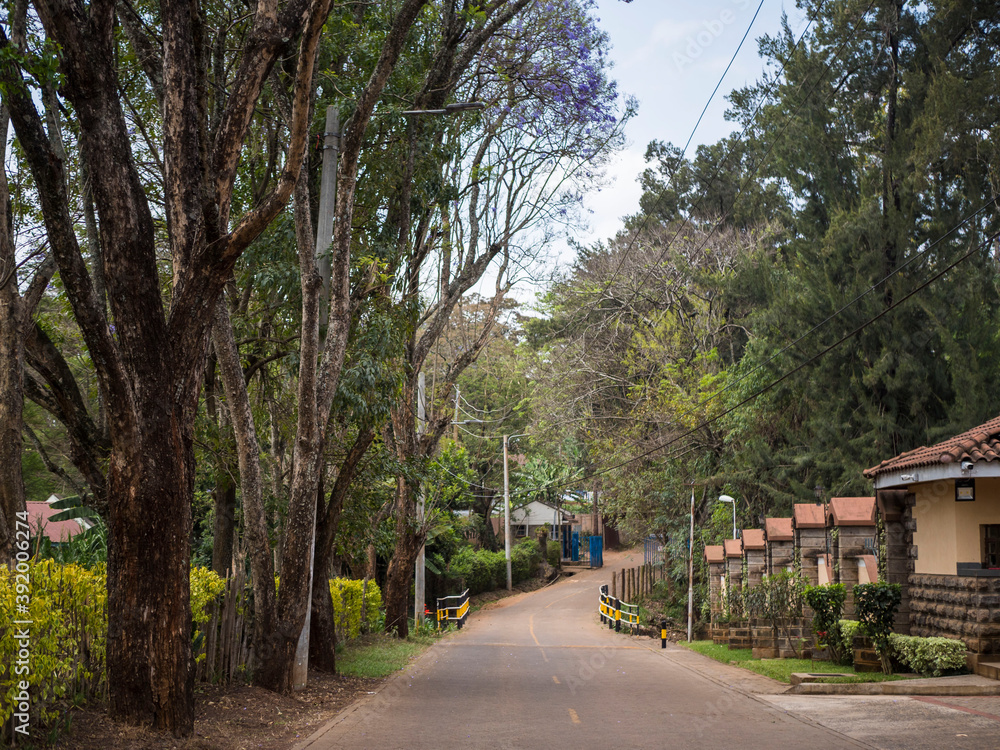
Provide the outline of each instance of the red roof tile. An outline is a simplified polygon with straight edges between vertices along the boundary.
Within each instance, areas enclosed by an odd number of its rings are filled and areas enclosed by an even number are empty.
[[[705,554],[706,562],[711,563],[719,563],[724,562],[725,557],[723,545],[706,545],[705,550]]]
[[[728,539],[724,541],[725,556],[728,558],[733,557],[742,557],[742,548],[740,540],[736,539]]]
[[[863,472],[866,477],[874,478],[881,474],[924,466],[953,463],[968,459],[974,462],[991,462],[1000,459],[1000,416],[968,431],[930,447],[921,447],[901,454]]]
[[[742,542],[743,550],[763,550],[765,547],[764,531],[760,529],[745,529],[742,533]]]
[[[77,520],[71,520],[55,522],[50,520],[52,516],[62,512],[61,510],[53,509],[49,503],[41,501],[28,501],[26,505],[29,516],[29,524],[34,535],[39,528],[43,529],[46,536],[52,541],[57,543],[66,541],[83,530]]]
[[[875,526],[875,497],[837,497],[831,499],[829,505],[829,514],[835,526]]]
[[[765,518],[765,535],[768,542],[783,541],[790,541],[794,539],[792,517],[786,518]]]
[[[825,508],[821,505],[817,505],[813,503],[802,503],[800,504],[795,504],[793,510],[793,524],[794,528],[822,528],[826,527]]]

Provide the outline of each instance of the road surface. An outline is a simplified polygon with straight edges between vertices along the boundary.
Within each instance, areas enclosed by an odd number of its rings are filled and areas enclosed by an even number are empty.
[[[297,747],[301,750],[330,750],[334,748],[420,748],[739,748],[834,748],[871,747],[797,712],[792,712],[752,692],[774,690],[772,681],[710,661],[674,645],[661,652],[659,641],[617,634],[600,625],[597,614],[598,586],[610,578],[607,569],[580,573],[542,590],[517,596],[474,614],[464,629],[443,639],[375,694],[355,704]],[[608,555],[611,569],[637,564],[623,555]]]

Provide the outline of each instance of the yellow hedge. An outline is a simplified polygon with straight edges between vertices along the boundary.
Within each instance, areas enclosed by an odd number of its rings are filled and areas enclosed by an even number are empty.
[[[23,703],[30,705],[29,726],[49,726],[58,716],[55,702],[63,700],[88,700],[104,697],[106,690],[105,659],[107,620],[106,572],[102,564],[91,569],[49,560],[18,562],[11,568],[0,565],[0,727],[5,726]],[[224,580],[210,570],[194,567],[191,571],[191,605],[194,623],[205,623],[209,618],[207,607],[224,589]],[[24,701],[23,682],[28,682],[28,700]],[[14,727],[24,724],[23,719],[15,717]]]
[[[361,608],[363,581],[343,578],[330,579],[330,587],[338,639],[357,638],[361,630]],[[375,629],[380,618],[381,596],[380,588],[370,579],[365,590],[367,629],[370,631]]]

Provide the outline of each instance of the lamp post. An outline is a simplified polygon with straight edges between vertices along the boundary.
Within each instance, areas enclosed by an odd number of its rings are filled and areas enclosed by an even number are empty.
[[[718,498],[720,502],[727,503],[732,505],[733,515],[733,539],[737,539],[736,532],[736,517],[735,500],[730,496],[726,495],[722,495]]]

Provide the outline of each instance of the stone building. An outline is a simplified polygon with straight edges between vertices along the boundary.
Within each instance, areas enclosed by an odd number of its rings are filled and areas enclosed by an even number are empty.
[[[910,634],[961,639],[973,654],[972,661],[979,672],[994,677],[1000,672],[1000,417],[930,447],[921,447],[887,460],[864,472],[874,483],[878,504],[886,526],[887,580],[903,583],[906,593],[903,613],[907,616]]]

